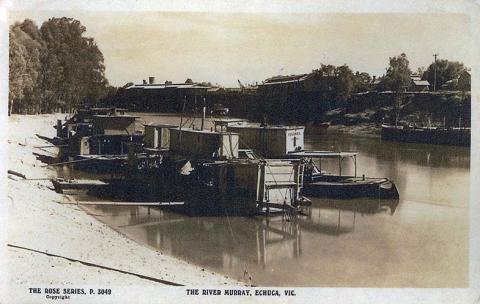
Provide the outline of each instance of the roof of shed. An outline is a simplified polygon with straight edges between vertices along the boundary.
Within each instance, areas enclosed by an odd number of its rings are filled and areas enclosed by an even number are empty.
[[[210,87],[195,83],[193,84],[179,83],[181,84],[138,84],[130,86],[126,88],[127,90],[132,89],[166,89],[170,88],[177,89],[209,89]]]
[[[415,85],[418,86],[428,86],[431,84],[426,80],[412,80]]]

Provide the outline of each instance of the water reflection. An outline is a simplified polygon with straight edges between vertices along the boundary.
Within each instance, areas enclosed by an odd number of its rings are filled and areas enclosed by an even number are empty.
[[[355,232],[356,223],[361,215],[389,214],[393,215],[399,200],[388,201],[384,200],[343,201],[337,200],[318,200],[306,211],[307,215],[288,219],[281,216],[271,217],[258,216],[253,218],[237,217],[190,217],[157,208],[141,207],[127,207],[93,206],[88,208],[91,213],[102,214],[101,220],[106,222],[143,244],[147,245],[174,256],[182,258],[199,265],[208,267],[253,284],[265,284],[266,282],[249,281],[250,277],[257,278],[261,271],[268,271],[269,267],[300,258],[304,252],[302,236],[304,232],[338,237],[342,235]],[[247,269],[247,278],[239,275]],[[306,241],[312,241],[310,237]]]

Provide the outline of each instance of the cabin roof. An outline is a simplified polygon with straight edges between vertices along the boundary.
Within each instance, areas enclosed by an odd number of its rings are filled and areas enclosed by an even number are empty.
[[[243,119],[225,118],[218,118],[220,119],[215,119],[213,120],[214,124],[219,125],[228,125],[230,123],[243,123],[247,120]]]
[[[296,81],[302,81],[306,79],[311,75],[309,74],[300,74],[296,75],[278,76],[276,76],[266,79],[264,84],[279,83],[289,82]]]
[[[205,163],[207,165],[257,165],[262,163],[266,163],[270,165],[281,166],[279,165],[290,166],[295,163],[297,163],[301,160],[295,159],[251,159],[239,158],[237,159],[231,159],[227,161],[222,160]]]
[[[289,125],[272,125],[262,126],[259,124],[247,123],[244,123],[240,124],[236,124],[230,125],[228,126],[233,128],[252,129],[271,129],[286,130],[305,129],[305,127],[303,126]]]
[[[144,124],[145,127],[150,127],[167,128],[178,128],[178,125],[169,124],[155,123],[150,123],[148,124]]]
[[[138,84],[130,86],[126,88],[127,90],[132,89],[166,89],[170,88],[179,89],[207,89],[211,88],[208,86],[204,86],[200,84],[196,83],[190,84],[182,83],[178,83],[180,84]]]
[[[112,120],[119,119],[129,119],[134,120],[137,118],[139,118],[139,116],[127,115],[93,115],[94,118],[101,119],[108,119]]]
[[[325,151],[315,151],[303,150],[305,151],[301,151],[288,153],[288,155],[295,156],[304,157],[325,158],[338,158],[351,157],[355,156],[359,154],[358,152],[345,152]]]
[[[82,110],[91,110],[95,111],[102,110],[116,110],[121,111],[125,111],[129,110],[125,108],[109,107],[92,107],[94,108],[84,109]]]
[[[415,85],[418,86],[428,86],[431,84],[426,80],[412,80]]]
[[[208,135],[238,135],[238,133],[232,132],[219,131],[211,130],[203,130],[188,128],[183,128],[175,127],[177,128],[172,128],[172,130],[180,131],[184,132],[197,133]]]

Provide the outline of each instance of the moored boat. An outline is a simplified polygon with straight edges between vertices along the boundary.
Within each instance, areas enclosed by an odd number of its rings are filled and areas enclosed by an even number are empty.
[[[313,151],[301,151],[288,154],[291,157],[301,157],[307,160],[305,171],[303,194],[307,196],[311,196],[325,198],[338,198],[342,199],[357,198],[361,197],[383,199],[387,198],[398,199],[399,194],[394,183],[387,178],[376,178],[361,176],[357,176],[357,158],[358,152]],[[329,174],[322,170],[322,162],[326,159],[333,159],[338,161],[339,170],[338,175]],[[354,175],[348,175],[342,174],[342,162],[345,158],[349,158],[353,159],[354,169]],[[314,159],[318,160],[318,166],[314,161]]]
[[[350,176],[345,176],[327,175],[325,174],[316,178],[311,183],[305,183],[303,194],[309,196],[332,198],[357,198],[362,197],[377,198],[381,199],[386,198],[399,198],[398,192],[394,184],[388,178],[370,178]]]
[[[418,127],[394,126],[385,124],[381,126],[381,136],[382,140],[406,142],[410,142],[432,144],[463,146],[470,146],[471,142],[471,128],[460,128]]]

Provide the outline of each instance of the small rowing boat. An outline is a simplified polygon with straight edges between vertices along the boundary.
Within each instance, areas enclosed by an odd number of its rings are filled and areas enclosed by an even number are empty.
[[[388,178],[371,178],[348,176],[324,175],[316,176],[312,182],[304,184],[303,194],[309,196],[333,198],[356,198],[360,197],[383,198],[399,198],[399,194],[394,184]]]

